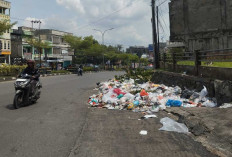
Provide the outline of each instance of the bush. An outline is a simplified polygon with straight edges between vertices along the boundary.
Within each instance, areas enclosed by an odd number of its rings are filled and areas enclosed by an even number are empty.
[[[84,66],[83,71],[94,71],[94,68],[92,67],[85,67]]]
[[[7,65],[4,64],[0,65],[0,75],[3,76],[15,76],[19,74],[22,70],[26,68],[26,65],[22,66],[14,65]]]
[[[69,71],[65,70],[58,70],[54,71],[52,71],[50,72],[56,74],[59,73],[71,73]]]

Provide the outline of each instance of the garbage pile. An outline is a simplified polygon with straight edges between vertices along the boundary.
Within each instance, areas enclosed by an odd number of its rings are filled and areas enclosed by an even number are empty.
[[[157,84],[150,82],[139,84],[135,83],[136,80],[132,79],[128,79],[120,80],[113,79],[106,82],[97,83],[98,87],[95,89],[100,91],[99,93],[89,97],[88,103],[93,107],[112,109],[123,110],[131,110],[135,112],[157,112],[166,108],[167,107],[216,107],[217,105],[216,100],[206,97],[208,93],[205,86],[200,93],[186,89],[184,90],[177,86],[173,87],[169,87],[162,84]]]

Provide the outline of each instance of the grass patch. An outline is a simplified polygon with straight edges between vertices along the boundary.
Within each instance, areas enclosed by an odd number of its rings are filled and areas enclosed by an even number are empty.
[[[202,66],[215,67],[228,68],[232,68],[232,62],[212,62],[212,64],[209,63],[209,64],[206,62],[201,62]],[[178,60],[177,65],[185,65],[194,66],[195,65],[194,61],[179,61]]]

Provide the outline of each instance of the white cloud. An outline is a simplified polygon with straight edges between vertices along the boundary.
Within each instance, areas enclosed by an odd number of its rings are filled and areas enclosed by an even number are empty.
[[[56,0],[57,6],[53,6],[58,10],[51,15],[46,16],[42,19],[40,19],[42,22],[41,28],[54,29],[73,33],[78,36],[84,36],[93,35],[101,44],[101,34],[98,32],[92,30],[96,29],[105,30],[111,28],[115,28],[114,30],[108,31],[105,35],[105,43],[128,45],[146,46],[152,42],[151,14],[150,0]],[[163,29],[160,29],[161,35],[160,35],[163,41],[167,40],[169,35],[169,29],[164,26],[164,21],[168,27],[169,27],[168,8],[167,2],[160,7],[162,11],[164,19],[159,21],[163,22],[162,23]],[[26,26],[31,26],[31,20],[40,20],[30,17],[29,16],[23,24]],[[38,28],[37,23],[33,26]]]
[[[65,7],[66,9],[73,10],[73,9],[80,13],[85,13],[85,10],[81,2],[81,0],[56,0],[56,2],[60,5]]]

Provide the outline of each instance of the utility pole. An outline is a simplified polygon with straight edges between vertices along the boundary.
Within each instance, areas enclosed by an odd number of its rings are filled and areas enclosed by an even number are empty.
[[[156,13],[157,19],[157,41],[158,39],[157,43],[158,51],[157,50],[158,54],[158,59],[160,56],[160,46],[159,33],[159,14],[158,10],[159,12],[159,8],[160,7],[156,6],[156,11],[157,15]]]
[[[156,24],[155,8],[155,0],[151,0],[152,6],[152,25],[153,37],[153,41],[154,57],[154,68],[157,69],[159,68],[159,64],[158,51],[157,37]]]
[[[41,65],[41,42],[40,31],[41,23],[42,23],[39,19],[38,24],[39,22],[39,45],[40,47],[39,47],[40,61],[40,69],[42,66]]]

